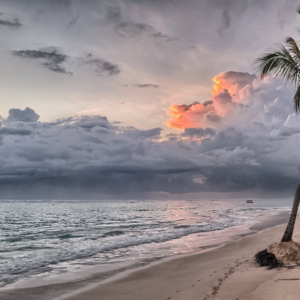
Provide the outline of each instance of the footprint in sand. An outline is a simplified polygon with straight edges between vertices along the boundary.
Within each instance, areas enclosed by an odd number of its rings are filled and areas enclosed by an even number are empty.
[[[224,278],[218,278],[219,283],[217,284],[219,285],[217,285],[212,288],[212,292],[211,295],[215,296],[218,292],[218,291],[220,288],[224,280],[228,278],[229,276],[235,272],[235,268],[234,267],[230,267],[232,268],[229,268],[228,272],[224,273]]]

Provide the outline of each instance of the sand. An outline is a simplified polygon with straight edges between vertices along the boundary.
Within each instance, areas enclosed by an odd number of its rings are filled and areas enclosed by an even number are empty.
[[[258,234],[244,238],[238,241],[230,243],[216,249],[203,253],[183,256],[166,260],[146,267],[120,274],[97,285],[92,286],[73,295],[59,298],[66,300],[129,300],[137,299],[142,300],[166,299],[179,300],[194,300],[223,299],[238,300],[262,299],[266,300],[293,299],[300,299],[300,266],[290,269],[286,268],[269,270],[257,267],[253,261],[253,256],[259,251],[264,249],[270,244],[280,240],[286,225],[280,225],[263,231]],[[300,222],[297,223],[294,236],[295,240],[300,240]]]
[[[281,243],[276,243],[276,242],[270,245],[268,245],[267,250],[269,253],[273,253],[279,261],[283,262],[284,263],[288,263],[300,261],[300,244],[292,240],[293,241]]]

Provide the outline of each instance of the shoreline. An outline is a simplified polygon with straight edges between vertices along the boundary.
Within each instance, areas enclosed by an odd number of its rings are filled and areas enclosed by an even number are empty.
[[[160,258],[156,258],[135,262],[128,266],[124,266],[118,269],[114,269],[104,272],[93,274],[85,278],[81,278],[77,280],[58,284],[51,284],[28,288],[5,289],[0,292],[1,299],[6,300],[19,299],[20,297],[23,299],[65,299],[68,295],[72,294],[76,295],[84,291],[86,292],[94,288],[119,279],[143,270],[164,264],[170,261],[184,259],[188,257],[200,255],[221,249],[227,245],[238,243],[240,240],[255,236],[269,229],[273,229],[281,225],[278,224],[286,223],[289,214],[285,213],[280,213],[278,214],[265,217],[255,224],[250,227],[248,233],[241,234],[237,234],[233,240],[222,243],[199,248],[201,250]]]
[[[129,271],[124,274],[120,274],[103,282],[57,299],[58,300],[113,300],[140,300],[166,299],[179,300],[207,300],[211,299],[222,300],[227,299],[254,300],[261,299],[268,300],[291,299],[298,299],[300,289],[295,280],[300,280],[300,267],[292,269],[285,268],[269,270],[265,268],[258,268],[253,261],[254,255],[271,243],[280,241],[286,225],[281,224],[223,246],[204,253],[189,255],[171,259],[154,264],[141,269]],[[294,238],[298,240],[300,236],[299,221],[296,225]]]

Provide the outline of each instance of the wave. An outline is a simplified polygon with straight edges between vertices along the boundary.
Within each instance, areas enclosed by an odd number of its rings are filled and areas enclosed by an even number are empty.
[[[72,206],[63,202],[60,207],[57,203],[46,210],[45,206],[53,204],[44,202],[38,203],[32,207],[32,219],[24,218],[24,226],[14,226],[14,233],[10,227],[12,223],[0,222],[0,230],[9,226],[0,242],[4,242],[4,252],[1,250],[0,279],[0,286],[17,281],[20,278],[51,271],[59,263],[81,259],[86,262],[88,257],[99,254],[96,258],[98,263],[107,263],[116,257],[122,259],[122,253],[126,253],[129,259],[135,259],[133,255],[142,249],[153,249],[151,243],[157,251],[161,251],[161,254],[173,252],[165,249],[170,246],[159,244],[193,234],[215,231],[242,224],[247,220],[253,221],[259,213],[267,211],[268,209],[238,206],[225,202],[222,207],[219,202],[207,205],[208,202],[189,202],[188,207],[186,202],[148,202],[149,209],[142,206],[144,201],[140,201],[140,207],[137,200],[133,202],[127,201],[125,209],[120,210],[116,203],[85,203],[73,202],[77,204]],[[15,218],[14,203],[12,201],[10,210],[6,214],[11,214],[11,218]],[[44,216],[40,211],[51,211],[51,215]],[[23,211],[27,213],[28,208],[25,202]],[[150,245],[146,247],[132,248],[134,247],[148,244]],[[145,212],[137,216],[137,211]],[[94,261],[92,257],[90,261]]]
[[[104,235],[103,233],[103,237],[117,236],[125,234],[125,233],[124,231],[117,230],[115,231],[106,232]]]
[[[52,252],[47,250],[47,256],[43,251],[26,256],[24,253],[20,256],[16,256],[14,260],[9,260],[5,261],[0,268],[0,281],[0,286],[3,285],[17,281],[20,276],[30,275],[33,270],[38,273],[45,272],[47,266],[73,260],[86,258],[102,252],[110,251],[122,248],[138,246],[139,245],[153,243],[161,243],[180,238],[187,235],[195,233],[221,230],[225,228],[242,224],[243,221],[238,219],[230,219],[225,221],[212,224],[182,225],[174,226],[177,228],[167,228],[158,234],[158,232],[147,230],[134,236],[123,231],[110,231],[103,235],[106,237],[116,237],[111,241],[104,241],[103,239],[91,240],[87,241],[82,239],[78,243],[74,243],[72,247],[61,247]]]

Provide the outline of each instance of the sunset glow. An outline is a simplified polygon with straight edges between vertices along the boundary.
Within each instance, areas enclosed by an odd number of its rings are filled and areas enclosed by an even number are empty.
[[[290,279],[300,279],[300,268],[287,272],[282,268],[298,265],[300,255],[299,242],[299,217],[295,227],[292,261],[282,253],[279,231],[292,228],[294,224],[283,227],[288,220],[288,208],[294,200],[290,221],[294,221],[299,199],[300,127],[299,101],[300,67],[297,47],[300,43],[300,1],[264,0],[171,0],[0,0],[1,105],[0,110],[0,300],[39,299],[97,300],[101,299],[136,300],[291,299],[299,299],[299,284]],[[254,263],[255,256],[267,260],[274,269],[269,271]],[[267,228],[266,232],[239,239],[249,233],[257,233]]]
[[[212,100],[203,103],[195,102],[189,105],[184,104],[182,105],[171,105],[167,114],[167,115],[171,117],[166,124],[168,127],[180,130],[187,128],[197,127],[198,128],[209,126],[214,127],[215,123],[228,115],[231,106],[241,102],[242,94],[240,95],[244,88],[251,84],[255,77],[255,75],[251,75],[247,73],[229,71],[227,72],[223,72],[216,76],[212,79],[215,84],[213,86],[211,92],[212,96]]]
[[[213,79],[213,80],[215,83],[213,86],[212,92],[211,90],[212,95],[218,95],[225,87],[222,86],[221,79],[220,81],[218,76],[215,76]]]
[[[187,128],[194,127],[194,124],[189,121],[185,118],[185,115],[187,110],[182,109],[182,105],[171,105],[169,109],[168,115],[172,117],[171,118],[166,124],[168,127],[173,128],[180,130]]]
[[[179,130],[183,130],[184,128],[188,128],[197,127],[198,123],[202,121],[206,114],[213,110],[212,101],[208,101],[202,104],[197,102],[189,105],[182,104],[184,105],[171,105],[167,114],[171,117],[166,124],[168,126]]]

